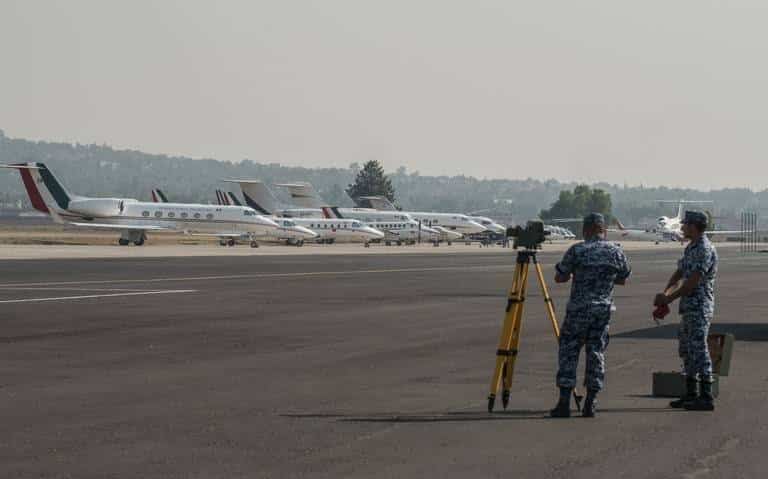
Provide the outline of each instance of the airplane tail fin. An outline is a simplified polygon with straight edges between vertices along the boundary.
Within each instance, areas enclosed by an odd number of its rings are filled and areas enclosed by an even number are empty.
[[[156,188],[151,191],[151,194],[153,202],[158,203],[168,203],[168,200],[166,196],[163,191],[158,188]]]
[[[294,203],[294,204],[302,208],[321,208],[327,204],[323,201],[318,193],[310,183],[300,182],[302,183],[278,184],[276,186],[287,188]]]
[[[42,163],[20,163],[22,164],[0,165],[5,168],[17,169],[21,175],[23,183],[28,194],[33,207],[37,210],[51,215],[54,220],[58,222],[64,222],[59,213],[67,210],[73,197],[64,187],[47,167]]]
[[[338,207],[332,207],[324,206],[321,208],[323,215],[326,219],[344,219],[340,212]]]
[[[353,199],[357,206],[364,208],[370,208],[379,210],[390,211],[397,211],[397,209],[394,205],[390,200],[383,196],[364,196]]]
[[[278,201],[269,189],[266,184],[258,180],[236,179],[225,180],[223,181],[239,184],[245,204],[264,215],[271,215],[275,213],[278,208]],[[231,192],[230,196],[237,204],[241,204]]]
[[[242,204],[235,194],[231,192],[227,192],[227,194],[229,198],[230,204],[237,206],[242,206]]]

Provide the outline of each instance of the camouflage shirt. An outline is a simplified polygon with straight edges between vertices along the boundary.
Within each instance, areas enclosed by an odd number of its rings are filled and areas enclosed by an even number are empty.
[[[631,270],[629,263],[622,249],[617,245],[599,238],[593,238],[574,245],[568,249],[563,258],[555,267],[557,272],[563,275],[573,274],[570,298],[567,307],[568,313],[609,313],[613,302],[613,295],[614,285],[617,280],[625,280],[630,276]]]
[[[699,241],[690,243],[686,248],[683,257],[678,262],[678,269],[682,275],[683,282],[695,272],[701,272],[702,279],[691,294],[680,298],[679,313],[701,313],[709,315],[714,314],[714,285],[717,272],[718,256],[714,247],[707,237],[703,236]]]

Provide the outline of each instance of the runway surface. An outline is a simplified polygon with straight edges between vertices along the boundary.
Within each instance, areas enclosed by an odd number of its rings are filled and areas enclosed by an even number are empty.
[[[545,415],[557,398],[554,383],[556,347],[538,290],[531,285],[510,410],[489,415],[485,412],[487,391],[515,254],[507,249],[485,254],[321,255],[3,261],[0,265],[0,425],[0,477],[202,477],[457,477],[758,477],[768,466],[767,402],[768,300],[764,287],[768,256],[745,256],[724,248],[718,285],[718,328],[737,334],[731,375],[723,380],[715,414],[668,410],[667,400],[650,397],[652,370],[676,370],[675,315],[658,329],[650,320],[651,298],[666,282],[680,251],[665,249],[630,252],[635,274],[627,287],[619,289],[608,356],[608,383],[597,419],[551,420]],[[561,317],[569,287],[551,285]],[[540,253],[548,280],[558,253]]]

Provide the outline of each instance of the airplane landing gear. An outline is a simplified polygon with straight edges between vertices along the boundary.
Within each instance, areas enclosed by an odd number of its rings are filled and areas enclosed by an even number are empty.
[[[235,240],[232,238],[230,238],[227,242],[227,246],[232,247],[236,246],[235,245]]]
[[[125,231],[122,233],[118,243],[121,246],[128,246],[132,241],[136,246],[140,246],[144,244],[146,237],[144,231],[140,230],[132,230],[130,231]]]
[[[259,244],[254,240],[253,239],[250,243],[250,247],[253,248],[258,248],[259,246]]]

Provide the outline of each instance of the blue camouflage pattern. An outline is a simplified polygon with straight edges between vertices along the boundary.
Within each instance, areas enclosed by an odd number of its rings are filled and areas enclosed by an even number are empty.
[[[567,250],[563,258],[555,267],[557,272],[562,275],[573,274],[570,296],[566,312],[581,313],[585,312],[608,313],[613,305],[613,293],[615,281],[627,279],[631,273],[630,265],[622,249],[614,243],[606,241],[601,238],[593,238],[574,245]]]
[[[583,345],[586,351],[585,385],[587,389],[596,392],[604,388],[605,376],[605,351],[609,342],[609,329],[615,281],[624,281],[631,275],[631,268],[625,254],[619,246],[599,238],[592,238],[571,247],[555,267],[557,272],[562,275],[572,274],[572,285],[566,315],[561,328],[559,343],[557,383],[559,387],[575,388],[579,355]]]
[[[682,259],[677,263],[684,282],[695,272],[701,273],[701,280],[691,295],[680,298],[679,312],[681,320],[678,332],[678,338],[679,344],[678,351],[682,361],[683,371],[685,375],[707,381],[711,381],[712,372],[712,363],[708,348],[707,339],[715,308],[714,287],[718,264],[718,256],[716,250],[709,239],[704,236],[698,241],[687,246]]]
[[[679,311],[681,315],[691,312],[712,316],[714,312],[715,301],[714,294],[714,288],[718,265],[718,256],[712,242],[704,235],[699,241],[690,243],[685,249],[683,257],[678,262],[678,269],[681,273],[683,281],[687,280],[695,271],[701,273],[702,279],[690,296],[680,298]]]

